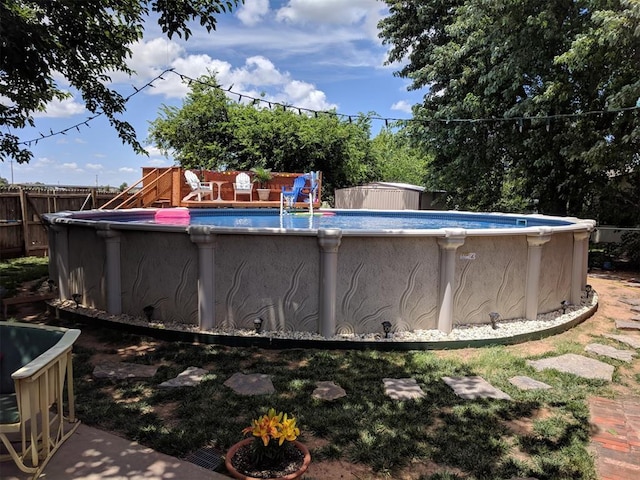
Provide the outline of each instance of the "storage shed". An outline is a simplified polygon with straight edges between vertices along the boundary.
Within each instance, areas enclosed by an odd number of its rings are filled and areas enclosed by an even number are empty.
[[[417,210],[426,210],[439,208],[434,205],[436,198],[444,192],[440,191],[434,192],[429,192],[423,187],[404,183],[374,182],[366,185],[335,190],[335,208],[344,209],[402,210],[410,209]]]

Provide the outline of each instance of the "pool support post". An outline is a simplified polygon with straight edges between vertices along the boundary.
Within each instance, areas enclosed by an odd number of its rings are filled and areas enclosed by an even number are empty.
[[[202,330],[210,330],[216,326],[215,319],[215,287],[214,256],[216,239],[216,235],[211,233],[209,227],[199,226],[193,226],[188,229],[191,241],[198,246],[198,283],[197,288],[198,310],[198,316],[199,328]]]
[[[526,235],[528,247],[527,252],[527,265],[525,293],[525,317],[529,320],[536,320],[538,312],[539,292],[539,286],[543,245],[550,241],[551,237],[550,229],[540,228],[538,234],[532,235]]]
[[[445,229],[445,237],[438,238],[437,242],[439,246],[440,252],[438,308],[437,327],[440,331],[447,333],[451,332],[453,327],[454,305],[455,279],[456,253],[457,249],[465,243],[466,231],[462,229]]]
[[[318,232],[318,243],[320,247],[319,311],[319,327],[321,335],[328,338],[334,336],[336,332],[336,299],[338,271],[338,250],[341,242],[342,232],[340,229],[320,229]]]
[[[590,236],[590,230],[573,233],[574,244],[573,245],[572,271],[571,276],[571,283],[570,302],[574,305],[579,305],[582,297],[582,292],[586,283],[586,274],[587,268],[586,261],[588,249],[588,240]]]
[[[122,314],[122,300],[120,243],[121,237],[121,232],[111,229],[109,222],[98,222],[97,229],[97,235],[105,239],[106,253],[106,281],[107,303],[107,310],[110,314],[117,315]]]
[[[51,273],[55,278],[58,288],[58,295],[61,300],[70,298],[69,279],[69,252],[68,241],[69,229],[64,226],[56,224],[50,224],[49,233],[49,253],[50,265],[53,267]]]

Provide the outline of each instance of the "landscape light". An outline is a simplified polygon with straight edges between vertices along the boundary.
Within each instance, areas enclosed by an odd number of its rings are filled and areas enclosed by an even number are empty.
[[[389,321],[385,321],[380,325],[382,325],[384,333],[385,333],[385,338],[388,338],[391,330],[392,325]]]
[[[494,330],[497,329],[497,323],[496,323],[499,319],[500,318],[500,314],[497,312],[490,312],[489,315],[492,327]]]
[[[260,333],[262,328],[263,323],[263,319],[259,317],[257,318],[255,318],[253,322],[256,333]]]
[[[143,308],[143,312],[148,321],[150,322],[151,320],[155,309],[153,305],[148,305]]]

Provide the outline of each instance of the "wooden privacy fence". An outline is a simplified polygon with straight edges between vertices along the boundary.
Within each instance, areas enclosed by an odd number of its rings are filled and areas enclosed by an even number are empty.
[[[42,214],[69,210],[74,211],[98,208],[106,203],[119,193],[116,189],[112,189],[105,187],[87,187],[9,186],[0,188],[0,259],[34,255],[46,255],[48,251],[48,235],[42,221]]]

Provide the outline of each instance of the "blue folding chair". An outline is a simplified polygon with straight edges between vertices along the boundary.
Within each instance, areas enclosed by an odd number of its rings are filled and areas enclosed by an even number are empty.
[[[309,202],[311,205],[316,199],[318,187],[318,172],[313,171],[305,174],[305,178],[309,180],[308,193],[301,192],[299,196],[299,201]]]
[[[282,186],[282,196],[284,200],[288,207],[292,207],[298,199],[300,195],[301,191],[304,187],[306,182],[306,179],[304,175],[295,178],[291,191],[284,186]]]

